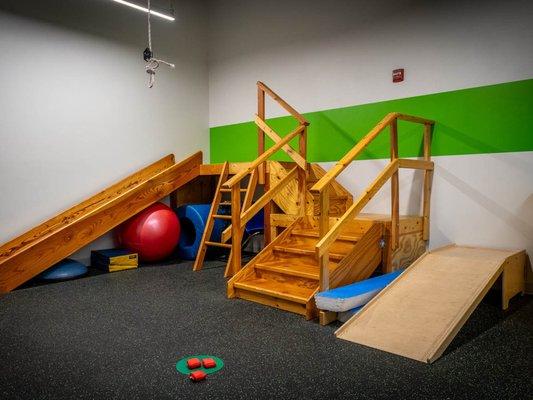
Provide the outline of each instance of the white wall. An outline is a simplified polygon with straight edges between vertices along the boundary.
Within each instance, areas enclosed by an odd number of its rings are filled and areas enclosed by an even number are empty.
[[[445,91],[531,78],[533,74],[533,31],[531,27],[533,4],[530,0],[457,0],[453,1],[401,0],[329,0],[271,0],[267,2],[243,0],[214,1],[210,3],[209,24],[210,127],[251,120],[256,108],[255,82],[260,79],[276,90],[301,112],[306,112]],[[391,71],[399,66],[406,69],[406,80],[401,84],[391,84]],[[269,117],[284,114],[277,107],[270,107]]]
[[[490,246],[500,248],[526,248],[529,254],[533,256],[533,152],[517,152],[459,156],[446,156],[434,157],[435,167],[431,207],[430,249],[452,243],[477,246]],[[355,161],[339,177],[339,182],[357,196],[364,190],[381,171],[388,161],[384,160]],[[402,214],[421,215],[422,189],[423,175],[422,171],[400,170],[400,210]],[[364,212],[390,213],[390,185],[386,185],[369,203]],[[329,169],[335,163],[320,163],[325,169]]]
[[[240,0],[210,2],[209,65],[210,127],[251,120],[256,110],[255,82],[262,79],[299,111],[306,112],[532,78],[533,74],[533,32],[531,25],[533,2],[526,0],[494,1],[339,0],[323,1],[307,0],[256,2]],[[431,248],[453,242],[473,245],[524,248],[533,256],[533,152],[437,157],[432,207]],[[356,195],[374,178],[385,164],[384,160],[355,162],[339,179]],[[417,214],[420,197],[420,175],[402,171],[402,212]],[[365,211],[389,212],[389,200],[386,188]],[[399,67],[406,68],[406,81],[400,84],[391,83],[391,70]],[[282,110],[271,107],[267,116],[284,115]],[[328,169],[333,163],[323,163]]]
[[[63,0],[52,2],[30,1],[0,1],[0,58],[2,66],[0,77],[0,179],[1,185],[0,244],[148,164],[169,153],[175,153],[177,160],[201,149],[208,160],[208,96],[205,3],[192,0],[176,2],[176,22],[153,18],[153,46],[157,56],[176,63],[175,71],[162,66],[158,69],[155,88],[147,89],[147,76],[141,54],[146,46],[146,14],[106,0]],[[100,248],[110,244],[108,238],[93,245]],[[86,249],[75,257],[86,258],[88,253]]]

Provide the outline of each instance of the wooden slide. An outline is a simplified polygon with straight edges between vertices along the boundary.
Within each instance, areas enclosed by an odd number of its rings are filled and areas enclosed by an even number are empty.
[[[202,162],[202,153],[199,152],[176,164],[172,154],[146,167],[77,205],[56,216],[12,240],[0,246],[0,293],[10,291],[91,242],[145,208],[161,199],[198,176]]]
[[[502,289],[502,305],[505,310],[508,306],[509,299],[515,295],[524,292],[525,251],[488,249],[484,248],[462,247],[453,245],[441,248],[423,255],[392,283],[334,333],[337,337],[343,339],[420,361],[430,363],[439,358],[487,292],[501,275]]]

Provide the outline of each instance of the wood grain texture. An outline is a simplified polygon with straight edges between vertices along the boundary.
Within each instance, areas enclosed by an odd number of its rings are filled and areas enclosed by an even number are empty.
[[[398,246],[399,224],[399,171],[397,170],[391,177],[391,245],[394,250]],[[398,140],[397,120],[393,120],[390,125],[391,161],[398,160]],[[400,160],[398,161],[400,167],[401,163]]]
[[[447,246],[422,256],[338,330],[335,335],[340,338],[424,362],[433,362],[441,355],[485,295],[502,273],[506,261],[524,252],[523,251],[451,246]]]
[[[214,175],[219,176],[224,168],[224,163],[217,164],[202,164],[200,167],[200,175]],[[229,162],[229,175],[233,175],[245,170],[250,166],[251,162]]]
[[[505,311],[509,306],[509,302],[511,298],[518,294],[525,294],[525,279],[526,255],[525,251],[513,255],[506,260],[503,267],[502,282],[502,307]]]
[[[391,246],[387,243],[390,253],[390,259],[384,272],[391,272],[408,266],[422,255],[426,251],[427,243],[423,238],[423,232],[417,232],[415,233],[404,234],[399,236],[399,243],[396,249],[393,250]]]
[[[300,134],[303,128],[302,126],[298,126],[297,128],[287,135],[280,141],[276,143],[262,154],[255,160],[245,169],[234,176],[224,183],[224,188],[231,188],[237,184],[248,175],[256,168],[262,164],[266,161],[275,153],[288,143],[299,134]]]
[[[189,204],[202,204],[211,203],[214,196],[217,183],[217,177],[213,175],[205,175],[203,176],[197,176],[196,178],[179,188],[170,195],[172,196],[171,203],[171,207],[176,208],[182,205]]]
[[[343,260],[339,264],[337,268],[330,273],[330,277],[329,284],[330,288],[334,288],[362,280],[366,279],[372,275],[372,274],[381,263],[383,252],[380,246],[380,241],[383,237],[384,229],[382,223],[375,223],[363,236],[355,245]]]
[[[198,252],[193,265],[193,271],[197,271],[201,270],[207,250],[207,244],[211,237],[215,222],[214,217],[218,210],[222,197],[222,192],[219,190],[222,188],[222,184],[226,181],[229,173],[229,166],[228,162],[225,162],[219,177],[215,193],[206,222],[206,226],[202,235]]]
[[[349,221],[354,219],[357,214],[362,210],[381,188],[391,177],[398,169],[398,160],[396,159],[388,164],[388,165],[357,199],[354,203],[330,230],[320,241],[317,245],[317,252],[318,256],[322,256],[327,250],[327,249],[340,233],[342,226]]]
[[[227,293],[229,299],[235,297],[234,283],[240,280],[244,280],[256,273],[254,268],[256,263],[269,260],[271,256],[273,248],[287,237],[289,236],[292,229],[298,224],[298,220],[295,220],[292,224],[287,227],[284,232],[283,232],[274,239],[258,254],[244,266],[244,267],[228,280],[227,285]]]
[[[244,229],[240,226],[241,208],[241,192],[240,183],[231,187],[231,219],[232,247],[231,256],[228,260],[224,275],[226,277],[230,277],[236,274],[242,268],[242,259],[241,248]]]
[[[298,182],[296,178],[286,184],[272,199],[286,214],[297,215],[299,214],[298,201]],[[275,186],[287,176],[288,171],[281,163],[274,161],[269,161],[268,178],[271,188]],[[307,210],[308,213],[312,212],[312,204],[313,200],[311,195],[308,191],[306,194]]]
[[[353,160],[363,152],[366,148],[391,122],[395,120],[398,114],[396,113],[390,113],[385,117],[370,131],[333,167],[325,174],[323,178],[312,187],[310,191],[320,192],[334,180]]]
[[[295,118],[297,119],[299,123],[305,126],[309,126],[309,122],[298,112],[276,93],[266,85],[262,82],[258,81],[257,84],[258,88],[259,88],[267,94],[283,108],[288,112]]]
[[[282,140],[278,133],[273,130],[261,117],[257,116],[255,120],[256,125],[265,133],[276,143]],[[289,144],[285,144],[281,149],[301,167],[299,168],[306,169],[306,160],[294,149]],[[303,135],[304,129],[301,130],[300,139]]]
[[[285,177],[274,186],[272,187],[265,193],[259,199],[240,215],[240,225],[243,229],[248,221],[254,216],[268,203],[288,185],[297,175],[297,167],[296,167],[289,171]]]
[[[199,175],[199,166],[202,161],[202,153],[199,152],[183,161],[167,168],[136,185],[108,199],[76,219],[57,228],[29,244],[23,250],[5,258],[0,267],[0,292],[10,291],[89,243],[148,206],[156,202]]]
[[[60,228],[67,225],[89,213],[119,195],[144,182],[151,177],[174,164],[174,155],[171,154],[140,170],[91,197],[63,212],[43,223],[4,244],[0,248],[0,266],[11,257],[15,256],[25,250],[34,243]]]
[[[258,84],[257,91],[257,116],[263,120],[265,120],[265,92]],[[258,156],[262,155],[265,150],[265,132],[258,125]],[[261,164],[258,168],[259,174],[258,180],[260,185],[263,185],[265,181],[265,165]]]

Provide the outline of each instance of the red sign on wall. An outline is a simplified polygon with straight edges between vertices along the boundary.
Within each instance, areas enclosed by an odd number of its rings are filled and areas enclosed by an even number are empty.
[[[393,83],[395,83],[402,82],[404,79],[404,69],[402,68],[400,69],[394,69],[392,72],[392,79]]]

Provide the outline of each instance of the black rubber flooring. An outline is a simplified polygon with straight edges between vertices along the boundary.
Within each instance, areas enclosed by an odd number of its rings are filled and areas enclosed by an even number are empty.
[[[510,310],[504,313],[498,307],[498,302],[486,298],[440,360],[428,365],[336,339],[333,334],[336,326],[322,327],[299,316],[246,301],[226,299],[223,271],[215,261],[200,273],[191,273],[189,264],[169,265],[93,276],[73,281],[21,289],[0,298],[0,399],[254,399],[261,398],[284,399],[345,398],[378,399],[461,399],[530,399],[533,387],[531,379],[533,346],[533,303],[529,297],[515,299]],[[225,360],[225,368],[202,383],[193,383],[175,371],[175,364],[180,358],[194,354],[213,354]]]

